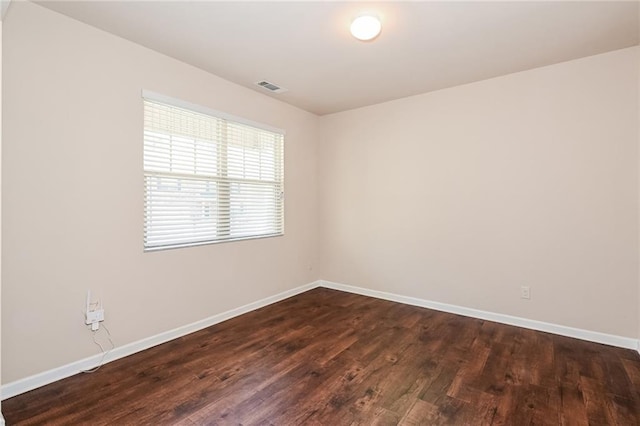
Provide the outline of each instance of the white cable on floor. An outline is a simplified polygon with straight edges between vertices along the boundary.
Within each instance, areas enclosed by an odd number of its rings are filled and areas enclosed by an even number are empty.
[[[100,349],[102,353],[102,357],[100,361],[99,365],[89,370],[81,370],[82,373],[92,373],[98,371],[103,364],[105,359],[109,352],[115,348],[115,346],[112,340],[111,335],[109,330],[106,326],[104,322],[102,322],[102,326],[107,333],[108,339],[111,345],[111,347],[109,350],[105,351],[103,346],[96,340],[96,335],[99,330],[95,331],[92,331],[93,335],[93,341]]]

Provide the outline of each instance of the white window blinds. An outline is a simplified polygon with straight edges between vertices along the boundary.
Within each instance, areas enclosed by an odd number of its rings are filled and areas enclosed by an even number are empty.
[[[234,121],[225,115],[175,101],[170,103],[159,95],[155,96],[144,93],[144,250],[180,247],[224,241],[282,235],[284,231],[283,132],[259,127],[238,119]]]

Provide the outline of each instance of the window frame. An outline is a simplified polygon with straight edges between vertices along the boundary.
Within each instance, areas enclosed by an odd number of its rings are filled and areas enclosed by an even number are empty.
[[[285,170],[285,138],[286,132],[282,129],[267,125],[195,104],[143,89],[142,93],[143,121],[143,168],[144,188],[143,219],[143,252],[149,252],[253,239],[259,239],[283,236],[285,232],[284,174]],[[279,176],[279,180],[275,180],[272,184],[266,183],[267,187],[272,186],[275,190],[280,189],[279,200],[281,207],[274,207],[274,219],[279,221],[280,225],[275,233],[231,236],[232,206],[231,186],[253,181],[249,178],[230,178],[230,169],[226,164],[228,160],[227,152],[233,141],[227,134],[227,129],[229,125],[247,126],[255,129],[269,132],[280,135],[274,160],[275,173]],[[210,176],[208,180],[202,179],[203,176],[197,173],[169,172],[160,172],[147,169],[145,161],[147,153],[145,145],[147,128],[145,121],[146,101],[153,103],[161,104],[212,117],[217,120],[221,120],[221,124],[224,128],[222,140],[216,149],[221,149],[224,155],[218,154],[218,164],[224,163],[223,171],[216,170],[216,176]],[[216,189],[216,204],[219,208],[221,199],[225,199],[223,211],[227,209],[228,213],[224,214],[220,208],[216,209],[217,220],[215,220],[215,238],[170,244],[156,245],[148,245],[147,239],[148,231],[147,207],[149,193],[147,188],[149,184],[147,180],[165,175],[180,179],[180,175],[185,179],[200,179],[208,183],[215,183]],[[220,221],[222,216],[230,222]],[[167,133],[168,138],[174,137]]]

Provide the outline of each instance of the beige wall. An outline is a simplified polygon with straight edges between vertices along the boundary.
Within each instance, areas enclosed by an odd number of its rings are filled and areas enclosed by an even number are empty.
[[[357,286],[630,337],[640,336],[638,135],[638,48],[627,49],[320,118],[29,3],[14,3],[4,25],[2,216],[2,383],[8,383],[97,353],[81,315],[87,288],[103,296],[108,326],[119,346],[249,303],[319,278]],[[143,254],[142,249],[142,88],[286,129],[286,237]],[[531,285],[532,300],[519,299],[520,285]]]
[[[149,50],[26,2],[14,3],[4,25],[4,98],[3,209],[2,379],[5,383],[96,354],[90,333],[83,324],[83,308],[87,288],[103,296],[107,322],[117,346],[181,326],[318,279],[314,263],[316,259],[316,153],[317,117]],[[286,236],[150,253],[142,252],[142,89],[151,90],[286,130]]]
[[[1,364],[2,366],[1,357],[2,342],[1,325],[1,320],[2,282],[1,278],[2,274],[2,264],[1,260],[2,246],[2,240],[1,211],[2,213],[1,205],[2,185],[1,181],[2,163],[1,159],[2,147],[2,83],[2,32],[3,34],[2,25],[2,19],[5,16],[0,16],[0,386],[3,382],[1,376]],[[0,411],[0,425],[4,425],[4,419]],[[0,403],[0,409],[1,411],[1,401]]]
[[[319,152],[321,271],[323,279],[377,290],[628,337],[638,337],[638,48],[631,48],[391,102],[322,117]],[[519,299],[521,285],[531,286],[531,301]]]

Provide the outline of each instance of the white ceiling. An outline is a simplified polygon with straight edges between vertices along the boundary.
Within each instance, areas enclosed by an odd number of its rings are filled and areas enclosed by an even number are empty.
[[[392,2],[374,3],[352,2],[265,2],[111,1],[43,1],[41,5],[203,69],[244,86],[267,93],[253,83],[265,79],[290,90],[284,94],[270,95],[319,115],[336,112],[609,51],[638,44],[638,2],[521,2]],[[376,11],[383,19],[383,32],[374,42],[361,42],[350,36],[348,28],[353,17],[363,11]]]

